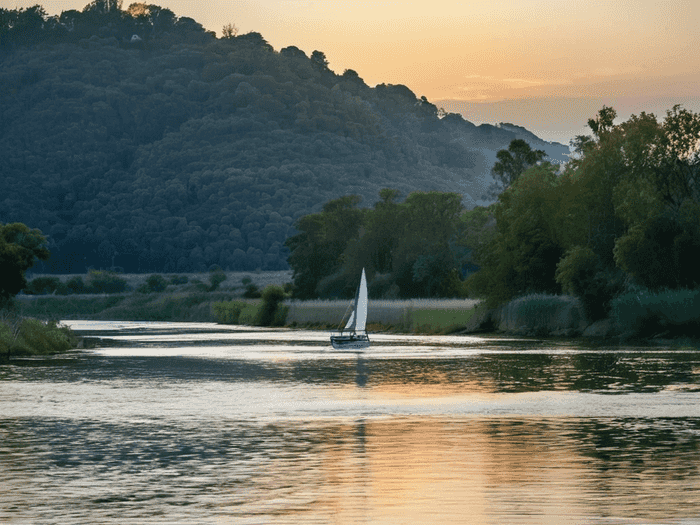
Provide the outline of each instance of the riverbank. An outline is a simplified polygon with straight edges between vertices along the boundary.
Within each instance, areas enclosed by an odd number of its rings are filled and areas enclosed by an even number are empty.
[[[623,296],[615,300],[610,317],[592,322],[588,320],[578,299],[568,296],[534,294],[516,299],[495,309],[489,309],[478,300],[455,299],[370,300],[367,331],[415,334],[450,334],[491,333],[515,336],[600,339],[615,342],[631,340],[663,341],[695,338],[700,324],[700,292],[681,292],[637,293],[632,297]],[[254,325],[261,307],[261,299],[246,299],[227,291],[204,292],[193,289],[173,292],[56,296],[20,296],[15,300],[18,315],[43,319],[66,319],[201,322]],[[336,329],[350,302],[344,300],[296,301],[287,299],[279,305],[274,324],[294,328]]]
[[[35,318],[12,315],[4,315],[0,321],[0,363],[6,363],[15,357],[42,356],[54,355],[68,351],[79,346],[81,340],[74,335],[68,327],[62,326],[55,321],[44,321]]]

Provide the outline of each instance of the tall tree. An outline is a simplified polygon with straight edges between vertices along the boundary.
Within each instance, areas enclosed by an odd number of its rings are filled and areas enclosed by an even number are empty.
[[[21,223],[13,223],[9,224],[0,224],[0,307],[5,305],[9,299],[21,291],[27,284],[25,277],[25,272],[34,265],[36,259],[47,260],[50,254],[46,246],[46,239],[39,230],[29,228]]]
[[[497,160],[492,169],[492,174],[499,179],[503,187],[506,188],[513,184],[525,170],[541,161],[547,154],[541,150],[532,150],[529,144],[525,141],[521,139],[513,139],[509,145],[507,150],[501,150],[497,152]]]

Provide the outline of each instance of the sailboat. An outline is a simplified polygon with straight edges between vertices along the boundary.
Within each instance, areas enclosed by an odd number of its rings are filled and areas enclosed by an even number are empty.
[[[359,285],[352,305],[352,311],[345,327],[340,329],[338,333],[333,333],[330,338],[332,346],[337,349],[351,349],[366,348],[370,346],[370,341],[366,331],[366,324],[368,304],[367,282],[364,268],[363,268]]]

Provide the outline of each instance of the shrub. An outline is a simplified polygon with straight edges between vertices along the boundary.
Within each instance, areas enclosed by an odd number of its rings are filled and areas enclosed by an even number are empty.
[[[282,315],[278,315],[278,310],[280,303],[285,299],[285,294],[282,287],[275,285],[268,285],[261,294],[262,300],[262,304],[254,323],[261,326],[280,326],[284,324],[284,319]]]
[[[112,272],[91,270],[88,276],[88,289],[93,293],[119,293],[127,290],[128,286],[127,281],[116,274]]]
[[[259,298],[261,297],[261,293],[258,288],[255,284],[249,283],[251,284],[246,285],[246,288],[243,294],[244,299],[245,298]]]
[[[137,292],[142,293],[156,293],[164,291],[168,287],[168,282],[160,275],[155,274],[148,277],[145,283],[141,285],[137,288]]]
[[[244,306],[242,303],[233,301],[224,301],[220,302],[212,303],[212,309],[218,323],[223,324],[238,324],[239,322],[240,316]]]
[[[171,284],[176,285],[180,285],[187,284],[189,281],[189,277],[182,275],[174,275],[169,277],[170,283]]]
[[[599,259],[590,247],[577,246],[568,250],[565,255],[558,263],[555,277],[557,282],[561,285],[564,292],[579,298],[583,307],[587,320],[591,322],[607,317],[612,299],[622,291],[624,280],[624,274],[618,269],[604,269]]]
[[[54,321],[45,322],[32,318],[16,319],[12,324],[7,321],[0,323],[0,351],[8,356],[13,355],[48,355],[63,352],[73,348],[75,340],[71,333],[69,328],[60,326]]]
[[[30,281],[24,290],[25,293],[31,295],[37,295],[50,294],[56,291],[61,284],[60,278],[52,277],[38,277]]]
[[[80,294],[87,293],[86,287],[81,277],[77,276],[72,278],[67,281],[66,285],[70,293],[76,294]]]
[[[219,269],[212,272],[209,277],[210,285],[208,289],[211,292],[217,290],[220,284],[227,278],[224,272]]]
[[[647,289],[640,288],[631,290],[612,301],[612,317],[619,331],[624,334],[638,336],[650,336],[660,332],[669,331],[676,335],[686,334],[690,335],[697,334],[700,327],[700,290],[681,289],[677,290],[664,290],[657,292],[652,292]]]

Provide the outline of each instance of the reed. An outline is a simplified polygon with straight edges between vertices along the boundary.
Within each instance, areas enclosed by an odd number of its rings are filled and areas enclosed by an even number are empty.
[[[646,289],[637,289],[621,295],[612,301],[611,316],[615,323],[617,330],[622,334],[630,336],[648,336],[669,331],[671,335],[687,334],[692,335],[697,334],[700,327],[700,290],[681,289],[677,290],[664,290],[657,292],[652,292]]]
[[[24,318],[14,317],[0,320],[0,356],[4,361],[13,356],[49,355],[67,351],[75,347],[78,340],[73,336],[69,328],[61,326],[55,321],[43,321],[33,318]]]
[[[554,333],[573,333],[581,332],[585,327],[586,323],[582,308],[578,299],[570,296],[539,294],[531,294],[511,301],[502,306],[497,315],[498,330],[514,333],[542,335]]]
[[[479,301],[471,300],[436,299],[414,299],[412,300],[370,300],[368,308],[368,328],[426,333],[445,333],[459,329],[469,322]],[[287,301],[288,311],[286,321],[288,325],[316,326],[336,328],[348,311],[349,302],[345,300],[313,300],[311,301]]]

